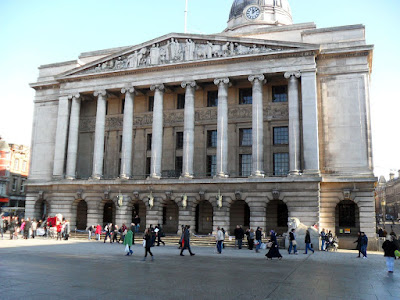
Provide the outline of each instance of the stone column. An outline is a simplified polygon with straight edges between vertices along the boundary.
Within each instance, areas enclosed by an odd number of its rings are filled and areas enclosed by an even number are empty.
[[[302,112],[303,116],[302,120],[303,124],[303,140],[304,174],[315,175],[319,176],[320,172],[319,167],[319,155],[318,132],[318,119],[317,96],[316,70],[301,72],[302,98]]]
[[[150,177],[154,179],[161,179],[162,150],[163,144],[163,102],[164,90],[165,88],[163,84],[155,85],[150,87],[151,91],[155,91],[154,100],[153,120],[152,135],[151,165],[151,172]]]
[[[264,164],[264,146],[263,139],[264,141],[263,132],[263,84],[266,82],[263,74],[258,75],[252,75],[247,78],[252,84],[252,125],[252,177],[264,177],[264,170],[263,172]]]
[[[79,130],[80,113],[81,101],[80,96],[78,93],[77,95],[71,96],[72,102],[70,118],[69,134],[68,145],[67,158],[66,175],[66,179],[72,180],[76,178],[76,169],[78,148]]]
[[[195,95],[196,81],[191,82],[184,82],[181,84],[182,88],[186,88],[185,98],[184,121],[183,160],[183,165],[182,178],[187,179],[193,179],[193,169],[194,147],[194,134],[195,116],[194,103],[195,99]]]
[[[121,163],[121,171],[120,178],[127,179],[131,177],[132,154],[133,132],[133,113],[135,93],[135,89],[132,87],[128,89],[122,89],[120,93],[125,94],[124,116],[123,123],[122,150]]]
[[[218,108],[217,141],[217,169],[216,176],[221,178],[228,177],[228,172],[227,168],[228,164],[228,90],[229,78],[220,78],[214,80],[214,84],[218,86]]]
[[[95,129],[94,155],[93,158],[93,168],[92,179],[101,179],[103,175],[104,146],[105,138],[104,139],[105,128],[105,124],[106,108],[107,100],[106,96],[107,94],[105,90],[103,90],[94,92],[94,96],[98,97],[97,104],[96,124]]]
[[[56,179],[63,179],[64,175],[65,155],[67,143],[67,137],[69,118],[69,101],[67,96],[59,98],[58,109],[57,125],[56,134],[55,149],[54,156],[53,177]]]
[[[299,175],[300,165],[300,127],[299,104],[299,79],[301,75],[300,72],[286,72],[284,76],[288,81],[289,121],[289,175]]]

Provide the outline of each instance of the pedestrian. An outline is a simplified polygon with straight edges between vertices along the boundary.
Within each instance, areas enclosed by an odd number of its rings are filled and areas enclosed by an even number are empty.
[[[112,238],[112,243],[116,242],[119,243],[118,238],[119,228],[118,230],[118,225],[113,225]]]
[[[161,246],[160,245],[161,242],[165,247],[165,242],[161,240],[161,237],[165,236],[164,235],[162,228],[160,224],[159,223],[156,227],[155,232],[156,232],[157,240],[157,246]],[[156,231],[157,229],[157,233]],[[190,226],[189,227],[190,229]]]
[[[186,226],[183,235],[183,245],[181,249],[180,256],[184,256],[183,251],[187,248],[191,256],[193,256],[196,254],[192,253],[190,246],[190,225]]]
[[[145,255],[143,259],[143,261],[145,261],[148,253],[151,255],[151,260],[154,261],[154,257],[151,251],[151,244],[152,238],[150,229],[149,228],[145,230],[145,233],[143,238],[145,242],[145,246],[144,244],[145,250]]]
[[[250,229],[249,236],[249,250],[253,250],[254,244],[254,237],[255,239],[254,229]]]
[[[22,234],[23,239],[25,239],[24,232],[25,234],[24,228],[25,230],[25,220],[23,219],[21,219],[21,225],[19,226],[21,234]]]
[[[90,242],[92,234],[93,230],[93,226],[91,225],[87,228],[88,234],[88,239]]]
[[[140,217],[137,215],[136,215],[133,221],[133,222],[135,225],[135,231],[136,233],[139,232],[140,224]]]
[[[326,236],[325,229],[323,228],[320,234],[321,240],[321,251],[325,251],[325,246]]]
[[[31,228],[31,223],[29,217],[24,223],[24,227],[23,231],[24,239],[29,239],[30,233],[29,235]]]
[[[62,240],[62,225],[60,221],[56,227],[57,233],[57,241],[60,240]]]
[[[277,257],[280,261],[282,258],[282,256],[279,251],[279,247],[277,241],[276,234],[273,229],[272,231],[271,229],[270,234],[271,238],[270,243],[270,248],[269,252],[265,255],[268,259],[272,260],[272,258]]]
[[[133,245],[133,233],[131,229],[129,229],[126,234],[124,238],[123,243],[126,246],[128,246],[128,250],[130,251],[125,251],[128,253],[125,255],[130,256],[128,255],[133,255],[133,250],[131,250],[131,246]]]
[[[359,230],[357,240],[353,243],[357,243],[356,250],[358,250],[358,258],[362,257],[361,256],[361,233]]]
[[[395,251],[398,249],[393,241],[393,236],[389,235],[386,237],[386,241],[383,243],[382,247],[384,251],[384,256],[386,260],[387,270],[388,268],[388,273],[393,273],[394,269],[395,253]]]
[[[38,224],[36,220],[37,219],[33,219],[31,229],[32,227],[32,238],[34,239],[37,234],[37,228]]]
[[[183,239],[184,235],[185,227],[183,224],[181,227],[181,236],[179,241],[179,245],[178,249],[182,249]]]
[[[235,239],[235,248],[242,249],[242,245],[244,236],[244,231],[240,225],[237,225],[237,226],[234,231]]]
[[[364,232],[361,232],[361,252],[363,255],[363,259],[367,259],[367,251],[368,243],[368,239]]]
[[[123,241],[129,229],[124,223],[123,224],[120,229],[121,233],[120,242],[121,240]],[[134,223],[131,223],[130,229],[132,232],[133,237],[132,238],[132,244],[135,245],[135,227]]]
[[[4,237],[5,228],[4,230],[5,227],[5,219],[2,215],[0,222],[0,232],[2,240]]]
[[[221,228],[222,233],[223,233],[224,238],[225,240],[226,232],[224,228]],[[225,247],[224,240],[222,243],[222,249],[226,248]]]
[[[257,226],[256,234],[255,232],[257,244],[256,247],[255,252],[258,253],[259,253],[259,249],[261,248],[262,238],[262,228],[258,227]],[[271,232],[273,232],[272,230]]]
[[[106,242],[108,236],[110,239],[110,243],[112,243],[112,239],[111,235],[112,229],[112,223],[108,223],[110,224],[106,224],[104,228],[105,232],[105,236],[104,243]]]
[[[70,224],[69,220],[66,220],[64,226],[64,240],[68,240],[69,239],[70,231]]]
[[[306,230],[305,241],[305,253],[303,254],[307,254],[309,249],[311,251],[314,253],[315,251],[312,249],[311,244],[311,239],[309,230]]]
[[[295,230],[294,227],[289,233],[289,244],[288,253],[290,256],[292,249],[294,250],[294,254],[297,255],[297,244]]]
[[[100,237],[102,232],[102,228],[99,224],[96,226],[96,230],[95,232],[96,236],[96,240],[99,241],[100,241]]]
[[[218,225],[217,230],[216,242],[217,250],[218,254],[221,254],[222,252],[222,245],[225,238],[225,236],[220,227]]]
[[[380,227],[378,230],[378,235],[379,237],[383,237],[383,229]]]

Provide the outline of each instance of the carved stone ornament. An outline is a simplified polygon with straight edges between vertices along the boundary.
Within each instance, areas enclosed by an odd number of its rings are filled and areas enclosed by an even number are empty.
[[[78,190],[76,194],[77,195],[77,199],[82,199],[82,196],[83,190]]]
[[[165,86],[162,84],[158,84],[156,85],[152,85],[150,88],[151,91],[155,91],[156,89],[160,91],[164,91],[165,90]]]
[[[105,191],[104,192],[104,199],[106,200],[110,200],[110,192],[111,191],[107,190]]]
[[[292,76],[296,78],[300,78],[301,76],[301,72],[299,71],[294,71],[290,72],[286,72],[284,75],[285,78],[288,79],[292,77]]]
[[[230,83],[230,82],[229,78],[218,78],[214,80],[214,84],[219,86],[220,85],[225,84],[225,85]]]
[[[134,191],[133,194],[134,199],[138,200],[139,198],[139,192],[138,191]]]
[[[203,191],[199,191],[200,200],[203,201],[205,200],[205,192]]]
[[[182,88],[190,87],[194,88],[198,86],[197,85],[195,81],[184,81],[186,82],[182,82],[181,85]]]
[[[235,191],[235,199],[238,200],[242,200],[242,193],[239,191]]]
[[[351,190],[343,190],[344,201],[345,200],[351,200]]]
[[[38,200],[44,200],[44,191],[39,191],[38,194]]]
[[[278,190],[273,190],[272,192],[273,200],[281,200],[279,199],[280,197],[280,191]]]
[[[133,87],[128,87],[126,88],[122,88],[121,91],[122,94],[129,93],[131,94],[135,93],[135,88]]]
[[[78,99],[82,96],[78,93],[75,94],[69,95],[68,96],[69,101],[70,100],[74,98],[77,99]]]
[[[264,75],[263,74],[260,74],[256,75],[250,75],[248,78],[248,79],[252,84],[256,81],[260,81],[261,82],[264,84],[267,82]]]
[[[172,192],[171,191],[167,191],[166,193],[165,191],[166,197],[167,200],[171,200],[172,194]]]
[[[101,96],[105,97],[107,94],[106,90],[97,90],[99,91],[95,91],[94,94],[95,97]]]

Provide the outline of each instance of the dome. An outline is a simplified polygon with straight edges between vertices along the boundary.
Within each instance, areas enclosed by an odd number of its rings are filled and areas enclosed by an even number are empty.
[[[291,9],[288,0],[234,0],[231,9],[228,22],[228,27],[226,31],[251,31],[261,27],[280,26],[293,24]]]

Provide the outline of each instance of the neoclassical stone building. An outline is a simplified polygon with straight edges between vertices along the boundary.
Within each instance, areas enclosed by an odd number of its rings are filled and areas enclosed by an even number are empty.
[[[357,25],[317,29],[314,23],[293,24],[288,0],[237,0],[232,4],[227,30],[215,35],[182,34],[172,33],[135,46],[82,53],[77,60],[41,66],[38,81],[30,86],[36,90],[31,165],[25,215],[39,218],[47,214],[61,213],[79,228],[103,222],[130,223],[136,213],[141,217],[142,227],[161,222],[167,232],[177,233],[181,224],[190,224],[197,233],[208,234],[218,225],[231,231],[237,224],[286,232],[288,217],[298,217],[302,223],[310,226],[317,224],[338,233],[349,228],[352,234],[360,229],[372,238],[375,233],[374,185],[369,106],[369,92],[373,46],[365,44],[365,26]]]

